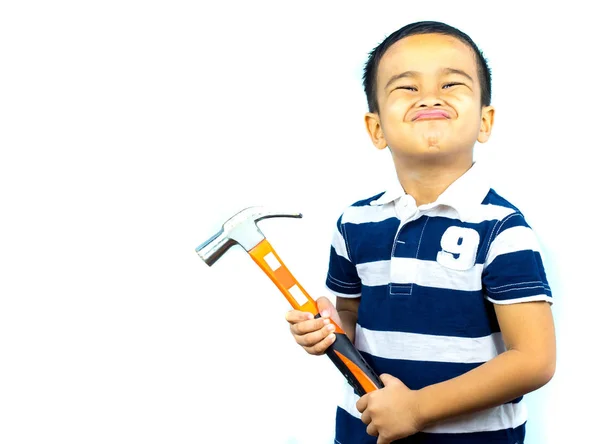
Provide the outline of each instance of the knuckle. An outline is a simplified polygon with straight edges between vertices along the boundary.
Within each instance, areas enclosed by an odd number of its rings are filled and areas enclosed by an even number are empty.
[[[294,324],[294,330],[295,334],[299,335],[304,334],[303,323],[299,322],[301,323],[298,323]]]
[[[302,329],[303,334],[308,334],[313,332],[316,330],[315,325],[315,321],[311,320],[306,320],[301,323]]]
[[[310,320],[305,322],[305,328],[307,333],[309,333],[314,332],[319,330],[319,324],[320,320]]]
[[[305,335],[308,345],[313,346],[317,345],[320,341],[321,339],[319,335],[314,333],[310,333]]]
[[[307,321],[307,326],[306,324],[307,331],[312,332],[316,332],[316,331],[320,330],[321,326],[321,321],[322,320],[319,319],[315,320]]]
[[[296,334],[298,335],[294,335],[296,341],[299,345],[306,346],[310,346],[310,345],[306,339],[305,335],[300,335]]]

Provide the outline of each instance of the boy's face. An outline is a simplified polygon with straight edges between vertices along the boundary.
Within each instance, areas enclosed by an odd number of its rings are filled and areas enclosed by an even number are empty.
[[[476,140],[483,143],[488,140],[493,122],[493,107],[482,107],[480,83],[478,79],[476,58],[472,49],[461,41],[453,37],[439,34],[411,35],[397,42],[388,49],[380,61],[377,74],[377,97],[380,113],[368,113],[365,118],[368,130],[375,145],[379,148],[390,147],[395,162],[412,159],[420,161],[429,160],[472,163],[472,151]]]

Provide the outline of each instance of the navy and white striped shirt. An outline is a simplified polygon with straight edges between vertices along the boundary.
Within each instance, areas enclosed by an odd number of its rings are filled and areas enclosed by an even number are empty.
[[[536,237],[519,210],[489,187],[479,166],[475,165],[446,189],[434,203],[417,207],[414,199],[403,191],[400,184],[386,192],[358,202],[347,208],[338,220],[332,243],[329,270],[326,285],[335,296],[351,298],[361,297],[356,328],[355,345],[378,374],[387,373],[397,377],[413,390],[459,376],[493,358],[505,350],[493,304],[509,304],[530,301],[552,301]],[[503,405],[438,423],[403,441],[433,444],[462,443],[522,443],[525,435],[526,410],[521,397]],[[355,406],[358,397],[348,385],[345,398],[338,408],[336,423],[336,442],[343,444],[376,443],[376,438],[369,436]]]

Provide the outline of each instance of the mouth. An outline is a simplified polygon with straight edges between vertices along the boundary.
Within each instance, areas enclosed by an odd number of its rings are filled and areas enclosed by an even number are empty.
[[[450,115],[448,112],[441,110],[425,110],[416,113],[413,117],[411,121],[430,120],[445,120],[450,119]]]

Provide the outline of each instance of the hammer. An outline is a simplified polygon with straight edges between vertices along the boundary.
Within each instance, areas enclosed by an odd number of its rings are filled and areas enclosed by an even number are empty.
[[[242,246],[282,293],[294,309],[312,313],[316,318],[320,317],[317,305],[314,301],[289,271],[259,228],[257,222],[267,218],[280,217],[302,218],[302,213],[277,213],[261,207],[249,207],[239,212],[226,221],[218,233],[196,248],[196,252],[207,265],[212,266],[231,246],[238,244]],[[345,377],[348,382],[360,396],[383,387],[383,383],[354,346],[340,326],[331,321],[335,328],[335,340],[326,351],[327,355]]]

